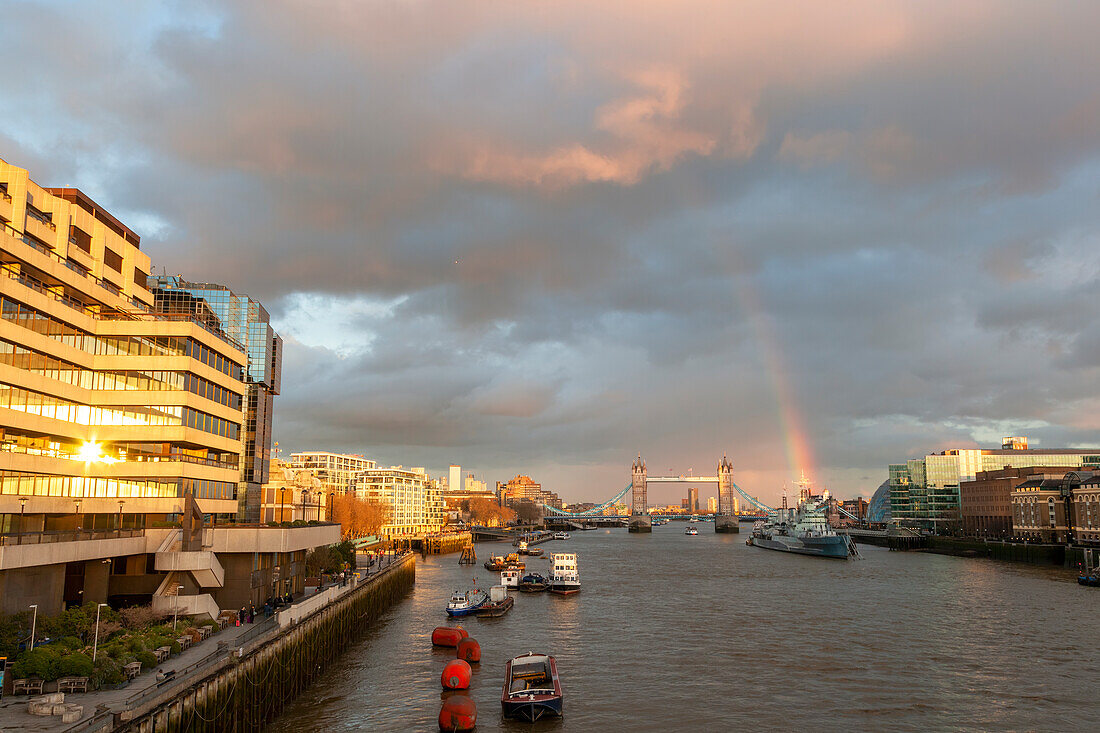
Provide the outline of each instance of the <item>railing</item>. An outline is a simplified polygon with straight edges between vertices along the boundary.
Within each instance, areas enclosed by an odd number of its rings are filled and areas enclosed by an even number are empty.
[[[9,545],[48,544],[64,542],[128,538],[145,536],[145,529],[117,529],[115,530],[98,530],[54,531],[0,534],[0,545]]]
[[[48,214],[44,212],[41,212],[28,205],[26,210],[26,214],[37,221],[47,226],[52,230],[56,231],[56,224],[52,221],[52,217]]]
[[[179,462],[228,469],[239,469],[239,462],[230,462],[181,454],[174,454],[155,456],[137,454],[125,456],[119,463],[171,462]],[[0,452],[17,453],[29,455],[42,456],[71,460],[82,461],[82,457],[78,453],[52,448],[31,448],[10,442],[0,442]]]

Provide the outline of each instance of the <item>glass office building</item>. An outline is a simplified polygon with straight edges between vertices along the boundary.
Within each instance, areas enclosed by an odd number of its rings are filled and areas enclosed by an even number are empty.
[[[273,401],[280,391],[281,381],[282,347],[281,339],[271,326],[269,316],[262,304],[246,295],[239,295],[220,284],[190,282],[178,276],[151,276],[148,283],[154,295],[158,312],[169,314],[189,314],[224,332],[244,346],[247,356],[245,380],[248,384],[242,437],[244,445],[240,475],[240,512],[247,521],[259,521],[262,485],[268,480],[271,456]]]
[[[889,466],[890,511],[892,519],[930,525],[937,522],[960,520],[960,482],[975,480],[977,472],[1001,470],[1005,468],[1083,466],[1100,465],[1100,449],[1028,449],[1026,438],[1006,438],[1001,449],[951,449]]]

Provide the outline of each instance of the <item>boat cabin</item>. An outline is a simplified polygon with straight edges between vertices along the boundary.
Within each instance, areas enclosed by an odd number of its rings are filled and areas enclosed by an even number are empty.
[[[531,656],[523,658],[523,661],[518,663],[514,660],[511,670],[511,682],[509,686],[509,694],[523,692],[537,694],[554,694],[554,688],[548,656]]]

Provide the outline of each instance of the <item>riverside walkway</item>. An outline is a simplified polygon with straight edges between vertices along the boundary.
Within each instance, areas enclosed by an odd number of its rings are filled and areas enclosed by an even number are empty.
[[[300,596],[265,619],[256,623],[229,627],[157,666],[154,671],[144,672],[124,688],[66,695],[64,701],[84,706],[84,716],[76,723],[62,723],[60,717],[31,716],[27,711],[28,696],[5,696],[0,704],[0,732],[19,731],[33,731],[57,733],[88,733],[112,730],[117,714],[138,710],[153,701],[173,692],[187,687],[233,657],[244,656],[267,643],[283,630],[342,597],[356,588],[385,574],[403,556],[390,554],[377,559],[372,566],[359,566],[359,577],[354,577],[343,585],[335,581],[314,593]],[[158,683],[156,671],[176,673],[170,680]]]

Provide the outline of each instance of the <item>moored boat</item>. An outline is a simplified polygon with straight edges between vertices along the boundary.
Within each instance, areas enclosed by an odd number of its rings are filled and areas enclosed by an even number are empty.
[[[508,569],[500,572],[500,585],[508,588],[518,588],[522,571],[515,569]]]
[[[541,592],[547,590],[549,586],[549,581],[543,576],[537,573],[534,573],[523,576],[520,580],[518,588],[522,592]]]
[[[543,549],[536,547],[529,547],[526,552],[527,555],[533,557],[541,556],[543,553]]]
[[[563,712],[563,695],[554,657],[549,655],[529,653],[507,661],[505,679],[501,698],[502,712],[505,717],[534,722],[545,717],[560,717]]]
[[[577,555],[573,553],[551,553],[550,557],[551,563],[551,575],[549,587],[550,592],[561,595],[574,594],[580,592],[580,584],[577,566]]]
[[[797,508],[787,508],[787,499],[784,493],[782,507],[774,510],[770,513],[766,522],[757,522],[747,543],[753,546],[798,554],[839,559],[845,559],[855,553],[854,545],[848,535],[837,534],[827,523],[825,511],[828,498],[827,491],[821,496],[814,496],[807,481],[803,478],[799,483],[800,493]]]
[[[502,568],[505,569],[525,570],[525,562],[521,559],[517,553],[508,553],[503,559],[503,563]]]
[[[484,563],[484,567],[488,570],[493,571],[499,571],[505,567],[505,560],[504,556],[495,555],[491,555],[489,559]]]
[[[452,617],[469,615],[474,613],[483,605],[489,601],[489,596],[482,591],[475,588],[467,591],[455,591],[452,595],[446,609],[447,614]]]
[[[553,538],[555,540],[569,540],[571,537],[569,533],[562,531],[554,533]]]
[[[507,589],[502,585],[490,587],[490,598],[488,602],[480,606],[476,611],[477,616],[497,617],[502,616],[510,610],[514,604],[514,599],[507,594]]]
[[[685,531],[686,536],[687,535],[698,535],[698,531],[695,527],[689,526]]]

